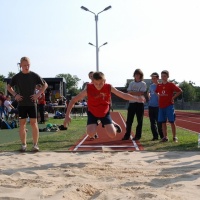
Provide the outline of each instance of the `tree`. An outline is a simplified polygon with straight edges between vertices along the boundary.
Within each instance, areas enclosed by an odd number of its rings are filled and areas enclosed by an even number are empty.
[[[3,82],[5,78],[5,76],[4,75],[0,75],[0,81],[2,81]]]
[[[180,83],[179,86],[182,90],[183,91],[182,95],[179,96],[179,100],[180,98],[184,98],[182,99],[186,102],[190,102],[195,100],[195,88],[192,86],[193,85],[185,81],[184,81]]]
[[[180,83],[178,82],[174,79],[173,80],[169,80],[169,82],[171,82],[177,85]]]
[[[66,89],[68,92],[66,93],[70,93],[73,97],[74,95],[78,94],[79,90],[78,89],[78,82],[82,79],[80,79],[75,75],[73,76],[69,74],[60,74],[56,75],[56,77],[65,78],[66,82]],[[73,95],[72,94],[73,92]]]
[[[9,72],[8,74],[8,78],[12,78],[16,73],[12,72]]]
[[[195,102],[200,102],[200,87],[195,87],[195,95],[196,93],[195,98]]]
[[[0,91],[4,93],[5,91],[6,85],[7,84],[2,81],[0,81]]]

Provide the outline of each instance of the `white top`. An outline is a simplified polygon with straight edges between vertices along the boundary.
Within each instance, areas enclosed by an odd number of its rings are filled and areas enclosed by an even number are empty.
[[[7,100],[4,101],[4,106],[7,108],[8,112],[11,112],[12,107],[11,109],[12,102]]]

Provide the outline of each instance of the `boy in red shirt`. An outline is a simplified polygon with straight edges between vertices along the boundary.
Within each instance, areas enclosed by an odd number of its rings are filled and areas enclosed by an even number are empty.
[[[176,136],[175,114],[174,105],[174,99],[179,96],[182,92],[181,88],[180,88],[173,83],[172,82],[168,82],[169,74],[170,73],[166,70],[165,70],[161,72],[161,75],[162,83],[158,84],[156,89],[155,91],[159,96],[159,110],[158,121],[162,123],[162,127],[164,138],[160,141],[165,142],[169,141],[167,134],[167,125],[166,123],[168,118],[168,121],[171,125],[172,132],[173,136],[173,140],[174,142],[178,142],[178,138]]]
[[[75,103],[76,102],[83,99],[86,95],[88,99],[88,112],[87,129],[87,133],[89,137],[93,137],[95,135],[97,127],[97,121],[100,120],[102,124],[105,128],[107,133],[110,138],[114,138],[115,137],[117,132],[121,132],[122,131],[120,126],[112,121],[109,110],[110,106],[111,92],[120,97],[121,98],[128,100],[132,100],[139,99],[139,101],[144,102],[145,100],[144,98],[136,97],[126,93],[124,93],[118,90],[111,85],[105,83],[105,77],[103,73],[101,72],[95,72],[93,75],[93,82],[88,84],[86,88],[82,91],[70,101],[65,117],[64,123],[63,124],[65,128],[71,121],[70,113]]]

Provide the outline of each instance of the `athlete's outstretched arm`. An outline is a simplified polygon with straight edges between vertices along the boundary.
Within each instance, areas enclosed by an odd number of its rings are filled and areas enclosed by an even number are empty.
[[[115,87],[111,86],[111,92],[115,94],[117,96],[123,99],[131,101],[135,101],[144,103],[145,101],[145,100],[144,96],[134,96],[130,94],[122,92],[116,89]]]

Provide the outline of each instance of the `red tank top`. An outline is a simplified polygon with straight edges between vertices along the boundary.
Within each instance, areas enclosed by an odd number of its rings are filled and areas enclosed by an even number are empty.
[[[87,85],[88,106],[88,111],[89,111],[96,117],[103,117],[108,113],[109,109],[110,102],[111,96],[111,86],[110,84],[106,84],[100,89],[102,90],[97,90],[94,85],[95,84],[90,83],[88,84]]]

